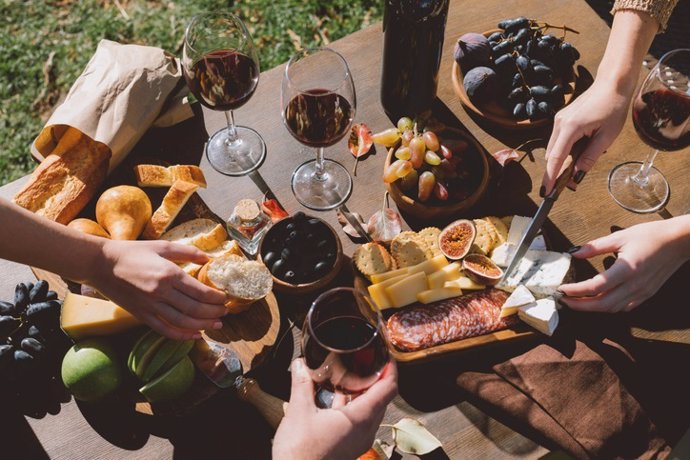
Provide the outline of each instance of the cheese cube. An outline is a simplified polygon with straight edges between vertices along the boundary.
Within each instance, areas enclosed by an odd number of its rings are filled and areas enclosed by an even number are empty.
[[[385,309],[391,307],[391,302],[387,295],[385,291],[386,288],[408,277],[404,274],[403,274],[392,278],[388,279],[379,283],[370,285],[368,288],[369,295],[375,303],[379,309]]]
[[[408,267],[390,271],[378,274],[374,274],[369,277],[372,283],[376,284],[398,276],[408,274]]]
[[[461,266],[459,262],[453,262],[439,270],[432,273],[428,275],[429,289],[438,289],[443,287],[445,282],[455,280],[461,277]]]
[[[517,313],[519,307],[520,307],[534,303],[536,300],[530,291],[524,285],[519,285],[508,298],[503,305],[501,310],[500,317],[505,317]]]
[[[469,278],[465,276],[461,276],[461,277],[455,280],[445,282],[443,287],[447,288],[451,288],[455,287],[459,288],[463,290],[480,290],[485,288],[486,286],[477,283]]]
[[[519,318],[532,327],[545,334],[551,336],[557,327],[559,322],[559,315],[556,307],[556,303],[553,298],[538,299],[535,303],[518,308],[518,314]]]
[[[423,272],[419,272],[406,277],[402,280],[384,289],[386,294],[393,308],[399,308],[408,305],[417,301],[417,294],[428,289],[428,283],[426,274]]]
[[[420,292],[417,295],[417,300],[423,304],[427,304],[438,301],[456,297],[462,295],[462,289],[455,287],[432,289]]]
[[[110,301],[80,295],[68,292],[63,303],[60,320],[61,328],[73,339],[78,340],[86,337],[116,334],[143,323],[127,311]]]
[[[507,243],[518,246],[529,225],[531,221],[531,217],[517,216],[516,214],[513,218],[511,223],[507,240]]]

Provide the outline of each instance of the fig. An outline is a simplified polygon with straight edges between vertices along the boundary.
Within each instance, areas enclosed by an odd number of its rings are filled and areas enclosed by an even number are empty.
[[[477,283],[489,286],[497,284],[503,276],[503,270],[499,267],[487,256],[480,254],[472,253],[474,254],[468,254],[463,260],[463,269],[470,279],[471,279]]]
[[[457,260],[461,259],[467,255],[476,237],[476,227],[472,221],[464,219],[460,219],[455,221],[444,228],[439,236],[438,242],[440,249],[445,256],[452,260]]]
[[[486,102],[492,99],[496,92],[498,80],[496,73],[491,68],[480,66],[472,69],[465,75],[463,84],[469,98],[471,99],[473,103],[481,103]]]
[[[454,57],[456,61],[461,68],[463,72],[467,72],[473,67],[490,65],[491,47],[489,41],[484,35],[477,33],[466,33],[457,40],[454,50]]]

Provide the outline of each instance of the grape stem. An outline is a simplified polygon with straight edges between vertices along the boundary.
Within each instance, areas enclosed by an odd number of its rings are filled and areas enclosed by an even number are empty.
[[[545,22],[543,23],[536,22],[536,23],[539,27],[539,29],[541,29],[545,31],[549,29],[559,29],[564,31],[565,32],[569,31],[574,33],[579,35],[579,31],[576,30],[569,27],[565,25],[561,26],[553,25]]]

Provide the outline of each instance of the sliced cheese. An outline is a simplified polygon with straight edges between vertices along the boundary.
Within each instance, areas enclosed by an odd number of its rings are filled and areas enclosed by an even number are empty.
[[[410,275],[422,272],[427,275],[439,270],[450,264],[444,255],[440,255],[433,257],[433,258],[411,267],[408,267],[408,274]]]
[[[386,288],[394,284],[407,278],[407,275],[404,274],[388,279],[379,283],[370,285],[368,289],[369,294],[379,309],[385,309],[392,307],[391,302],[387,295],[385,291]]]
[[[432,289],[420,292],[417,295],[417,300],[422,303],[426,304],[460,296],[462,293],[462,289],[455,287]]]
[[[519,285],[508,298],[502,306],[500,317],[506,317],[517,313],[518,308],[534,303],[536,300],[530,291],[523,285]]]
[[[519,216],[515,215],[511,222],[507,240],[507,243],[517,246],[520,242],[528,227],[531,221],[530,217]]]
[[[455,287],[459,288],[463,290],[480,290],[485,288],[486,286],[480,284],[465,276],[461,276],[461,277],[455,280],[445,282],[443,287],[447,288],[451,288]]]
[[[549,251],[540,251],[528,250],[510,276],[499,283],[496,287],[512,292],[518,285],[523,284],[538,298],[548,297],[555,294],[562,282],[570,267],[571,256],[566,253],[560,253]]]
[[[60,321],[62,329],[73,339],[78,340],[86,337],[111,335],[125,331],[142,323],[127,311],[110,301],[88,297],[72,293],[68,293],[63,303]]]
[[[559,315],[555,300],[551,298],[540,299],[533,303],[519,308],[518,313],[519,318],[532,327],[544,334],[551,336],[558,326],[559,320]]]
[[[406,277],[402,280],[385,288],[385,293],[390,302],[392,307],[399,308],[408,305],[417,301],[417,294],[428,289],[427,275],[423,272],[419,272]]]
[[[404,267],[406,268],[402,268],[378,274],[374,274],[369,277],[372,283],[376,284],[398,276],[408,274],[408,267]]]
[[[443,288],[445,282],[459,279],[461,276],[461,266],[459,262],[453,262],[439,270],[432,273],[428,275],[428,281],[430,289],[436,289]]]

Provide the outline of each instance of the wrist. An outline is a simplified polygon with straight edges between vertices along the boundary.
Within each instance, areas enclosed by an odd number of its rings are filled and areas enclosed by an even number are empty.
[[[683,263],[690,260],[690,215],[684,215],[668,220],[667,223],[669,227],[671,243],[674,249],[675,254],[679,257]]]
[[[99,277],[99,274],[107,267],[111,266],[107,248],[109,240],[99,237],[91,236],[87,236],[84,239],[81,254],[78,258],[79,262],[76,272],[75,281],[82,283],[92,284],[93,280]]]

